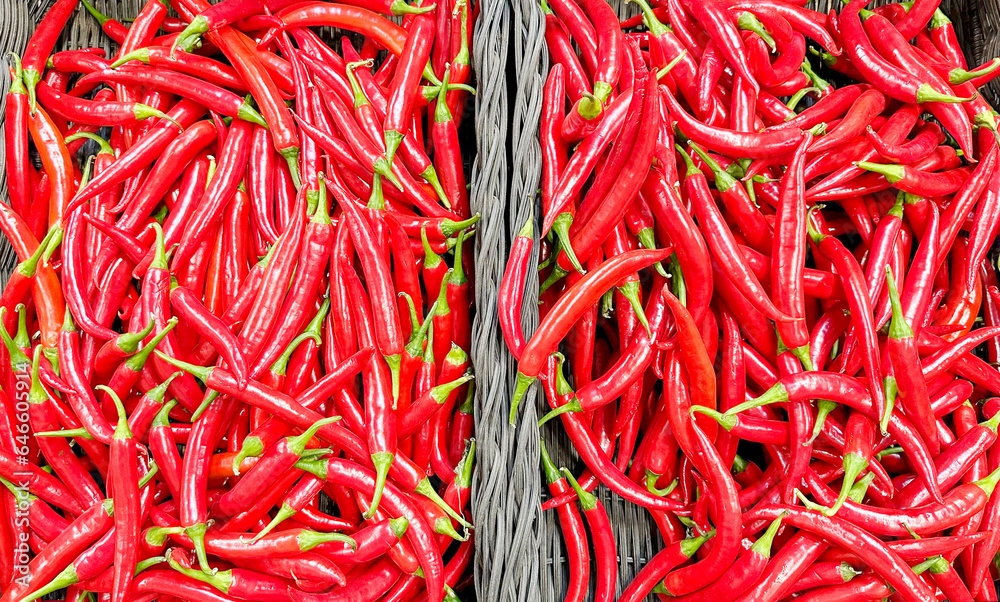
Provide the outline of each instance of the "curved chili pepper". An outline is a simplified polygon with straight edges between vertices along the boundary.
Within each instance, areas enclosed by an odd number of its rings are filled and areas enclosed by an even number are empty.
[[[617,556],[614,537],[606,510],[595,496],[583,490],[575,478],[567,469],[563,468],[561,471],[575,491],[582,510],[583,515],[587,521],[593,541],[597,573],[596,577],[595,600],[605,602],[613,599],[617,577]]]
[[[982,509],[992,493],[1000,474],[996,472],[981,480],[959,486],[953,489],[945,496],[943,504],[933,504],[914,509],[878,508],[848,501],[840,509],[839,516],[852,524],[856,525],[875,535],[890,535],[905,536],[910,533],[930,533],[957,525]],[[814,480],[810,484],[810,488],[818,499],[832,500],[832,490]],[[814,506],[811,502],[806,506]]]
[[[763,158],[781,155],[793,150],[801,141],[802,133],[795,129],[759,132],[736,132],[708,125],[697,121],[683,110],[669,90],[661,88],[660,92],[670,113],[677,121],[677,126],[683,134],[705,148],[730,156],[746,156],[752,158]]]
[[[635,250],[617,256],[605,262],[596,270],[590,272],[560,298],[558,303],[542,322],[525,347],[518,365],[517,385],[511,407],[511,423],[516,416],[518,404],[532,383],[543,369],[549,355],[568,332],[577,318],[604,294],[608,288],[621,280],[624,276],[664,259],[669,255],[669,250]]]
[[[73,326],[72,319],[67,311],[66,319],[60,333],[58,346],[61,375],[74,392],[67,394],[67,400],[74,412],[78,416],[90,435],[102,443],[109,444],[113,435],[113,430],[99,408],[92,392],[88,376],[79,351],[79,334]],[[151,332],[151,328],[146,332],[146,336]]]
[[[692,396],[688,398],[679,358],[675,356],[669,364],[670,381],[678,386],[678,399],[667,403],[667,411],[678,443],[701,474],[705,475],[715,504],[716,540],[711,551],[697,563],[675,570],[665,578],[664,586],[667,592],[678,595],[694,592],[719,578],[735,561],[739,546],[735,543],[741,536],[742,518],[739,512],[739,499],[732,476],[727,467],[723,465],[717,451],[706,434],[693,420],[689,408],[693,405],[706,405],[704,392],[692,390]],[[678,322],[689,320],[679,302],[670,298],[668,291],[664,290],[664,295]],[[680,355],[690,362],[692,352],[682,348]],[[698,381],[697,372],[688,371],[692,385]]]
[[[934,600],[931,589],[911,571],[910,567],[876,538],[850,523],[834,518],[827,518],[821,514],[793,507],[768,506],[754,510],[748,513],[747,519],[772,520],[786,511],[783,519],[785,523],[808,531],[839,545],[863,551],[870,566],[895,589],[905,591],[916,600]]]
[[[750,401],[731,409],[727,413],[732,414],[737,413],[748,407],[779,401],[799,399],[825,399],[846,405],[863,412],[874,419],[879,418],[867,388],[855,379],[839,374],[827,372],[805,372],[784,377],[756,401]],[[908,420],[894,412],[889,414],[888,430],[906,448],[916,471],[920,476],[920,484],[930,487],[934,500],[941,501],[940,488],[938,484],[937,469],[925,445]]]
[[[658,97],[655,93],[656,81],[655,74],[651,72],[647,78],[643,106],[643,121],[654,126],[639,131],[633,147],[633,161],[625,166],[621,172],[616,186],[596,204],[591,215],[582,215],[575,221],[571,231],[572,239],[571,245],[580,261],[587,261],[610,233],[612,225],[619,223],[626,213],[631,200],[639,190],[648,171],[659,126],[660,113]],[[559,268],[568,271],[572,265],[565,250],[559,255]],[[585,211],[586,207],[581,207],[581,212]]]
[[[845,50],[854,65],[866,80],[878,86],[890,96],[906,103],[936,102],[940,103],[961,102],[962,99],[937,91],[928,83],[886,61],[875,50],[860,20],[859,13],[867,4],[869,0],[854,0],[840,13],[840,22],[845,39],[851,39],[854,43],[845,46]]]

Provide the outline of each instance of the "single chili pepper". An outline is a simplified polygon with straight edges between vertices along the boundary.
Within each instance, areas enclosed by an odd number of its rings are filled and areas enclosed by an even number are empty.
[[[589,585],[590,555],[587,538],[583,523],[575,504],[558,506],[557,511],[569,561],[570,576],[565,598],[566,602],[581,602],[586,596]],[[554,498],[570,492],[570,485],[551,461],[543,443],[541,449],[542,462],[550,492]]]
[[[863,552],[869,565],[896,590],[905,591],[915,599],[926,600],[933,600],[934,596],[927,584],[920,580],[900,558],[877,539],[863,530],[845,521],[835,518],[825,517],[821,514],[807,511],[793,507],[770,506],[756,509],[748,513],[748,519],[772,520],[784,512],[783,522],[807,530],[828,540]]]
[[[434,18],[424,15],[418,15],[412,21],[404,45],[398,54],[400,61],[393,79],[383,127],[385,134],[385,155],[387,162],[391,164],[396,151],[408,129],[413,107],[413,96],[411,90],[415,87],[427,65],[433,41]]]
[[[851,105],[842,119],[838,122],[837,126],[829,131],[810,146],[808,151],[819,153],[836,147],[854,136],[860,135],[869,125],[875,117],[882,113],[886,104],[885,96],[879,90],[870,89],[863,92]]]
[[[805,261],[805,242],[801,236],[801,229],[808,221],[805,211],[804,188],[804,170],[805,152],[811,143],[811,135],[805,134],[795,152],[795,157],[782,181],[776,217],[778,225],[773,239],[772,248],[771,287],[776,307],[786,314],[801,320],[779,322],[778,331],[782,340],[791,352],[802,361],[808,361],[808,331],[801,319],[805,317],[804,294],[800,287]],[[810,365],[805,362],[804,367],[810,369]]]
[[[116,600],[124,600],[134,575],[138,558],[138,549],[135,545],[141,526],[139,499],[137,452],[134,439],[128,425],[126,412],[119,397],[110,389],[99,384],[97,388],[107,392],[111,397],[118,412],[118,421],[111,444],[111,455],[109,472],[110,486],[113,490],[115,536],[114,541],[114,567],[112,598]]]
[[[622,277],[667,257],[670,250],[635,250],[617,256],[603,263],[598,269],[588,273],[564,295],[542,323],[524,348],[518,367],[517,384],[511,410],[511,423],[516,415],[518,403],[541,371],[549,354],[570,329],[577,318],[599,298],[603,295],[608,287],[618,282]]]
[[[860,20],[859,13],[868,2],[865,0],[854,0],[840,13],[840,22],[845,39],[849,39],[857,43],[844,46],[845,50],[853,63],[865,80],[878,86],[890,96],[906,103],[940,102],[938,103],[961,102],[958,98],[936,90],[928,83],[888,62],[877,53],[868,37]]]
[[[733,217],[751,247],[761,252],[771,249],[771,228],[748,194],[746,189],[734,178],[722,169],[720,165],[699,147],[695,144],[689,145],[713,172],[714,183],[727,210]]]
[[[5,131],[5,157],[27,157],[29,136],[27,125],[29,120],[30,100],[23,78],[23,69],[19,58],[11,53],[10,58],[14,66],[11,82],[5,101],[6,112],[4,117]],[[28,162],[23,160],[7,160],[6,165],[6,179],[10,206],[18,213],[25,214],[29,206],[30,186],[30,173],[32,169]]]
[[[648,178],[642,187],[642,194],[656,217],[658,227],[662,225],[667,232],[669,239],[675,243],[677,259],[686,279],[693,283],[687,288],[688,306],[695,320],[699,321],[704,315],[712,295],[711,260],[705,240],[687,209],[682,203],[679,195],[658,172],[654,177]]]
[[[311,504],[315,501],[315,497],[323,487],[324,482],[313,476],[309,476],[299,481],[285,497],[277,514],[255,537],[262,537],[293,516],[301,518],[311,514],[315,517],[323,516],[323,527],[331,530],[348,529],[353,526],[346,520],[328,517],[314,510]],[[399,519],[405,522],[401,527],[397,524],[392,525],[394,533],[400,531],[397,539],[401,538],[406,528],[405,519]],[[354,536],[359,548],[365,547],[365,542],[358,532]],[[319,550],[325,550],[326,543]]]
[[[530,215],[512,243],[511,250],[500,286],[499,298],[500,324],[507,347],[515,358],[519,360],[526,343],[521,322],[521,310],[533,243],[534,230],[533,225],[533,216]]]
[[[1000,185],[1000,176],[995,172],[991,179],[990,184],[983,193],[983,197],[979,204],[979,209],[975,215],[968,240],[967,257],[965,267],[965,277],[966,289],[973,289],[976,285],[976,273],[983,261],[990,245],[988,241],[995,239],[1000,223],[1000,216],[997,212],[995,207],[998,195],[996,185]]]
[[[825,561],[814,564],[798,581],[788,593],[796,593],[830,585],[848,583],[858,576],[863,574],[846,561]]]
[[[582,10],[594,27],[597,40],[596,54],[596,63],[591,70],[594,94],[601,104],[607,101],[617,84],[622,67],[622,62],[625,57],[624,46],[624,37],[619,26],[618,18],[608,5],[590,0],[585,0],[581,5]]]
[[[673,571],[665,578],[664,589],[675,595],[681,595],[697,591],[720,577],[735,561],[739,546],[735,543],[741,536],[742,520],[738,510],[739,499],[732,476],[727,467],[723,465],[717,451],[705,432],[692,419],[690,408],[702,400],[704,392],[693,390],[689,399],[685,386],[680,359],[691,361],[691,351],[682,348],[680,354],[668,354],[671,360],[665,374],[678,389],[677,400],[670,400],[666,405],[672,427],[679,445],[701,474],[705,475],[715,504],[716,540],[711,550],[699,562]],[[664,295],[679,323],[690,320],[681,304],[664,291]],[[698,382],[698,378],[689,371],[692,384]]]
[[[440,180],[438,195],[444,205],[463,217],[470,214],[468,196],[460,151],[457,122],[449,108],[447,98],[450,68],[445,74],[435,106],[434,118],[431,128],[431,138],[435,151],[434,157],[436,168],[435,172]]]
[[[883,175],[889,183],[900,190],[914,194],[925,194],[929,196],[939,196],[950,195],[957,191],[970,176],[971,170],[963,168],[941,172],[931,173],[917,170],[906,165],[887,165],[865,162],[857,162],[856,166],[869,171]]]
[[[575,399],[546,415],[541,421],[546,421],[557,415],[566,411],[592,411],[612,401],[637,380],[653,359],[653,349],[652,344],[662,333],[666,316],[666,305],[660,292],[662,286],[658,283],[653,286],[646,314],[650,317],[649,330],[641,330],[612,366],[600,378],[584,384],[580,389]]]
[[[235,559],[235,563],[239,566],[289,579],[294,579],[300,582],[307,581],[328,585],[338,585],[342,587],[347,583],[343,572],[336,564],[313,552],[307,552],[294,557],[262,559]]]
[[[233,68],[217,61],[197,54],[181,53],[170,55],[170,49],[164,46],[146,46],[121,55],[109,65],[110,69],[115,69],[132,61],[137,61],[150,66],[169,69],[173,71],[201,78],[211,84],[241,92],[246,92],[247,86]]]
[[[884,426],[887,420],[885,416],[887,407],[882,385],[883,373],[878,348],[877,336],[872,316],[871,301],[861,269],[852,255],[836,237],[818,234],[807,219],[807,226],[810,236],[819,249],[833,263],[842,280],[851,312],[854,319],[854,330],[860,342],[869,386],[880,424]]]
[[[871,33],[871,39],[876,48],[884,55],[917,77],[926,80],[934,89],[947,95],[953,95],[953,91],[946,80],[925,62],[921,58],[895,26],[882,16],[876,14],[865,20],[864,28]],[[972,146],[972,128],[963,108],[949,103],[941,104],[936,103],[932,105],[932,112],[955,137],[963,151],[971,158],[974,150]]]
[[[596,578],[595,600],[604,601],[613,599],[617,577],[617,555],[615,549],[615,542],[606,510],[596,497],[582,489],[576,479],[567,469],[563,468],[561,471],[575,491],[581,506],[583,515],[587,521],[593,541],[597,573]]]
[[[81,0],[81,2],[91,16],[97,20],[99,25],[104,33],[115,42],[120,44],[125,38],[128,32],[127,27],[119,21],[111,18],[97,11],[92,4],[85,0]]]
[[[82,85],[94,81],[100,81],[149,87],[155,88],[190,98],[210,109],[224,115],[235,117],[266,127],[266,122],[254,108],[237,95],[193,76],[159,67],[137,67],[122,65],[115,69],[92,73],[84,76],[78,85]],[[166,114],[156,113],[148,116],[162,117],[169,120]]]
[[[550,78],[557,69],[564,72],[566,81],[565,85],[571,99],[575,103],[585,95],[591,93],[590,83],[570,40],[564,24],[554,13],[546,2],[542,8],[546,21],[545,40],[554,64],[550,74]],[[557,133],[561,128],[561,122],[555,129]],[[548,114],[544,110],[543,115]]]
[[[861,95],[867,91],[868,87],[863,84],[856,84],[837,88],[830,94],[825,96],[809,107],[781,123],[774,126],[773,129],[809,129],[821,123],[826,123],[841,116],[851,108]]]
[[[936,426],[924,375],[914,370],[919,363],[919,358],[912,331],[903,318],[902,309],[891,272],[887,266],[887,278],[889,294],[893,309],[893,317],[890,327],[889,340],[887,344],[887,352],[892,365],[895,378],[900,383],[899,392],[900,400],[905,411],[913,418],[916,425],[929,448],[934,454],[939,447]]]
[[[261,113],[269,127],[276,150],[286,159],[293,182],[297,186],[299,182],[297,164],[299,149],[299,141],[290,111],[284,103],[280,92],[270,72],[262,62],[262,57],[266,57],[272,53],[257,53],[254,42],[237,31],[230,28],[223,28],[217,31],[206,34],[208,40],[221,49],[242,79],[247,85],[261,109]],[[189,22],[199,13],[209,8],[210,4],[202,0],[181,0],[172,6]]]
[[[54,438],[46,438],[38,440],[39,448],[48,461],[55,473],[64,481],[74,482],[79,487],[73,491],[78,500],[85,506],[103,499],[100,490],[79,459],[71,450],[68,443],[60,437]],[[57,431],[59,424],[47,392],[39,381],[39,366],[42,350],[41,346],[35,346],[31,366],[31,383],[27,398],[27,418],[30,422],[30,429],[36,432]]]
[[[752,158],[762,158],[784,154],[794,149],[801,141],[802,133],[795,129],[767,131],[760,133],[735,132],[707,125],[697,121],[685,112],[668,90],[661,90],[661,94],[670,113],[677,121],[678,127],[683,134],[707,149],[730,156],[748,156]]]
[[[897,145],[891,145],[882,138],[875,129],[869,126],[866,131],[868,141],[876,150],[881,157],[895,163],[912,163],[930,154],[942,140],[942,133],[940,127],[935,124],[925,124],[914,137],[905,144]]]
[[[839,516],[847,521],[877,535],[893,535],[904,536],[910,532],[927,534],[956,525],[982,509],[992,493],[999,475],[995,473],[982,480],[962,485],[951,490],[945,498],[944,504],[934,504],[914,509],[882,509],[847,501],[840,510]],[[818,483],[813,479],[810,484],[810,488],[817,497],[823,499],[832,499],[832,491]],[[806,507],[814,507],[813,502],[808,502]]]

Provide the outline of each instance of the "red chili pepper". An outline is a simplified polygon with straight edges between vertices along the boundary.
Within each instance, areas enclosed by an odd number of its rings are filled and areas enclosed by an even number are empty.
[[[570,575],[565,600],[569,602],[582,602],[586,596],[589,585],[590,555],[586,533],[580,516],[574,503],[557,507],[562,534],[566,541],[566,545]],[[550,492],[554,498],[566,494],[570,489],[570,485],[552,462],[543,443],[541,450],[541,456]]]
[[[668,90],[661,89],[661,94],[670,113],[677,121],[677,126],[683,134],[704,148],[731,156],[747,156],[751,158],[763,158],[782,155],[792,150],[801,142],[802,134],[799,130],[791,129],[760,132],[736,132],[698,122],[684,110]]]
[[[574,222],[571,245],[580,261],[587,261],[609,234],[612,228],[621,221],[627,211],[629,202],[638,192],[647,173],[651,159],[659,126],[660,111],[658,97],[655,93],[656,77],[651,71],[647,79],[644,97],[642,119],[653,127],[640,130],[635,139],[635,143],[632,149],[634,161],[626,165],[619,174],[618,185],[612,189],[601,199],[596,199],[592,210],[582,205],[580,217]],[[564,251],[559,257],[559,268],[567,272],[572,264]]]
[[[826,257],[831,260],[843,283],[854,324],[854,329],[862,347],[863,360],[871,394],[880,424],[885,425],[887,408],[883,386],[883,374],[875,325],[872,319],[871,299],[860,267],[850,252],[837,238],[817,233],[807,219],[807,226],[813,242]]]
[[[929,587],[912,572],[909,566],[877,539],[854,525],[838,519],[825,517],[821,514],[807,511],[798,508],[777,506],[769,506],[749,512],[747,519],[772,520],[786,511],[783,520],[786,524],[814,533],[832,543],[856,549],[864,553],[870,566],[894,588],[906,591],[916,599],[933,600],[933,594]]]
[[[409,528],[406,535],[419,557],[421,567],[424,573],[430,598],[439,601],[443,598],[443,564],[431,531],[419,510],[403,496],[399,490],[391,484],[386,484],[383,495],[383,501],[388,511],[399,516],[405,516],[409,522]],[[329,459],[319,462],[308,462],[310,471],[323,479],[335,479],[366,495],[370,495],[375,492],[377,478],[374,472],[351,462],[337,459]],[[298,464],[306,469],[306,461]]]
[[[14,158],[19,157],[23,159],[6,160],[6,179],[10,206],[20,214],[25,214],[29,206],[30,186],[29,182],[32,169],[29,162],[23,158],[27,157],[29,136],[27,126],[29,120],[30,100],[23,78],[23,71],[20,60],[16,55],[11,55],[14,65],[11,84],[5,100],[4,128],[5,132],[5,156]]]
[[[669,255],[669,250],[635,250],[617,256],[605,262],[596,270],[589,273],[567,292],[540,325],[525,347],[518,365],[518,379],[510,414],[512,424],[517,412],[517,406],[531,384],[542,370],[547,359],[578,317],[612,286],[628,274],[664,259]]]
[[[2,598],[6,602],[17,600],[52,580],[57,574],[103,535],[113,524],[113,504],[109,499],[95,504],[77,517],[66,529],[62,538],[48,546],[32,559],[28,566],[30,579],[22,581],[17,581],[8,588]]]

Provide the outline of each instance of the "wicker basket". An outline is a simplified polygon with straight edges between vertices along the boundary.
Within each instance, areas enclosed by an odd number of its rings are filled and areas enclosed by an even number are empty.
[[[525,409],[516,429],[508,429],[504,438],[507,466],[492,466],[483,479],[504,488],[502,494],[495,491],[480,492],[480,504],[490,500],[499,507],[509,508],[503,527],[511,547],[489,546],[488,555],[480,560],[477,581],[482,599],[554,602],[562,599],[568,574],[562,539],[555,513],[542,514],[537,501],[543,492],[538,439],[543,435],[551,456],[557,464],[572,466],[580,464],[557,420],[539,429],[536,425],[537,413],[549,409],[535,397],[522,404]],[[511,77],[516,88],[513,103],[513,176],[510,195],[507,251],[515,233],[537,207],[541,160],[538,132],[542,100],[542,87],[550,65],[544,43],[544,19],[538,0],[512,0],[515,19],[512,37],[516,55]],[[661,547],[660,539],[646,512],[620,499],[602,486],[596,492],[607,507],[618,546],[619,565],[618,594],[626,587],[640,567]],[[941,7],[955,23],[972,66],[1000,54],[1000,0],[943,0]],[[493,432],[506,426],[507,406],[484,408],[476,432]],[[523,305],[524,328],[529,334],[537,325],[537,282],[529,281]],[[622,17],[638,14],[637,6],[622,0],[608,0]],[[510,396],[516,368],[511,359],[504,358],[507,392]],[[840,0],[812,0],[811,8],[826,11],[832,6],[841,6]],[[995,81],[986,92],[994,102],[1000,97],[1000,86]],[[537,584],[527,565],[537,565],[540,573]],[[535,477],[524,482],[524,474]],[[502,473],[515,478],[501,479]]]
[[[473,328],[471,356],[479,383],[477,390],[477,415],[492,416],[507,403],[507,359],[497,327],[497,287],[507,256],[507,216],[504,211],[509,185],[508,117],[507,98],[508,29],[511,22],[509,4],[495,0],[488,0],[482,3],[474,34],[472,51],[477,95],[466,111],[474,111],[474,141],[469,139],[469,150],[475,150],[472,172],[470,202],[473,213],[481,213],[481,220],[477,226],[475,272],[477,314]],[[508,478],[502,478],[499,487],[485,479],[473,491],[474,523],[484,525],[476,542],[480,558],[491,559],[490,550],[512,549],[511,536],[505,528],[505,506],[496,502],[497,497],[507,499]],[[8,52],[22,53],[32,30],[54,0],[0,0],[0,52],[5,60]],[[111,42],[81,6],[69,23],[57,48],[64,49],[98,46],[111,51]],[[479,446],[480,465],[486,467],[512,465],[502,441],[510,432],[495,420],[485,420],[485,427],[475,433],[485,443]],[[98,10],[112,17],[131,17],[139,12],[146,0],[91,0]],[[0,236],[0,287],[4,286],[18,260],[5,237]],[[525,500],[536,504],[538,492],[529,488],[537,479],[533,469],[523,474],[516,487],[526,492]],[[7,203],[3,150],[0,144],[0,200]],[[476,576],[504,574],[486,561],[476,564]],[[5,99],[10,79],[3,76],[0,80],[0,104]],[[494,475],[496,471],[486,470],[481,474]],[[498,599],[482,594],[479,599]],[[486,580],[478,582],[486,590]]]

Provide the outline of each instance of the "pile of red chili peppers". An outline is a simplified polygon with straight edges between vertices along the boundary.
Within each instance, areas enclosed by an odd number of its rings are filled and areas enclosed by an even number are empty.
[[[279,0],[149,0],[128,25],[100,14],[84,0],[57,0],[36,29],[22,58],[12,57],[4,126],[9,203],[0,206],[0,227],[20,259],[0,297],[0,601],[41,599],[131,601],[453,600],[470,583],[471,525],[467,522],[474,457],[470,347],[472,225],[459,127],[471,100],[470,42],[477,9],[469,0],[346,0],[340,3]],[[110,55],[95,47],[53,52],[68,19],[86,8],[117,49]],[[331,27],[353,35],[329,41]]]
[[[570,566],[566,600],[639,601],[651,593],[683,601],[994,600],[1000,545],[1000,411],[1000,309],[995,246],[1000,218],[996,113],[976,89],[1000,73],[1000,59],[970,70],[952,24],[933,0],[890,4],[867,10],[867,0],[854,0],[826,15],[786,0],[634,0],[642,12],[622,22],[603,0],[548,0],[542,3],[551,67],[544,85],[540,135],[542,157],[539,327],[526,338],[519,320],[536,225],[530,220],[515,240],[501,288],[501,321],[519,370],[511,415],[536,380],[553,410],[542,422],[558,417],[585,468],[581,474],[560,470],[542,450],[550,496],[542,507],[557,511]],[[650,513],[663,548],[627,583],[618,583],[617,547],[606,510],[592,491],[598,484]]]

